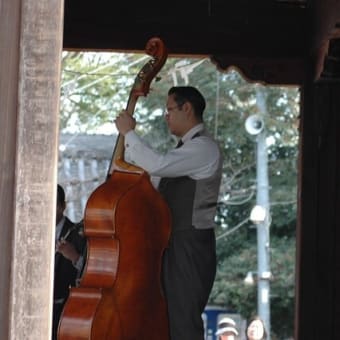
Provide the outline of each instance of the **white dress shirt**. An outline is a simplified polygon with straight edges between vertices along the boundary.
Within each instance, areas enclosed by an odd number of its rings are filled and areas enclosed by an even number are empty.
[[[61,232],[65,222],[65,216],[62,217],[62,218],[56,226],[56,230],[55,239],[56,242],[60,240],[60,238]],[[84,261],[84,259],[83,255],[80,254],[78,260],[74,262],[72,262],[73,266],[79,271],[82,269]]]
[[[125,160],[142,168],[148,172],[151,176],[164,177],[173,177],[188,176],[196,180],[207,178],[211,176],[218,169],[221,156],[219,148],[215,141],[205,132],[197,138],[192,138],[195,134],[204,130],[204,124],[198,124],[190,130],[182,137],[183,145],[179,148],[171,150],[164,155],[156,152],[149,147],[133,130],[129,131],[125,136]]]

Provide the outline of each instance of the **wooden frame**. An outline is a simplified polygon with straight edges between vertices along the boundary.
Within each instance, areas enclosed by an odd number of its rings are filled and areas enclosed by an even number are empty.
[[[0,155],[0,219],[1,223],[0,252],[0,325],[0,339],[24,339],[45,340],[50,334],[51,312],[54,245],[53,240],[54,227],[58,132],[59,84],[63,26],[63,1],[47,0],[0,0],[0,122],[1,132]],[[338,339],[337,325],[340,319],[339,282],[340,257],[339,252],[339,209],[340,155],[338,151],[340,130],[339,125],[340,98],[339,76],[315,83],[315,75],[319,75],[327,49],[327,32],[322,32],[321,56],[316,53],[303,55],[303,64],[306,69],[303,85],[299,191],[299,212],[296,298],[297,296],[295,340]],[[319,4],[333,4],[330,0],[317,2],[311,2],[317,10]],[[119,45],[129,38],[129,31],[124,31]],[[313,33],[317,40],[313,42],[316,51],[320,47],[317,35]],[[330,75],[336,69],[330,69]]]

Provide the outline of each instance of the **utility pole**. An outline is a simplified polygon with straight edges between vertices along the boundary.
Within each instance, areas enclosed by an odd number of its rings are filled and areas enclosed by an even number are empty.
[[[270,319],[270,281],[271,277],[270,266],[270,232],[269,234],[270,220],[269,189],[268,174],[268,163],[266,139],[266,135],[264,127],[264,123],[262,117],[258,115],[249,116],[245,125],[248,133],[256,136],[256,205],[251,212],[250,219],[255,225],[257,229],[257,262],[258,314],[263,321],[267,332],[267,340],[271,340],[270,333],[271,324]]]
[[[271,277],[270,266],[270,256],[269,252],[270,248],[270,239],[269,230],[270,224],[268,182],[267,158],[266,135],[264,129],[257,137],[257,163],[256,167],[257,171],[257,185],[256,204],[264,209],[265,213],[264,220],[259,222],[256,226],[257,228],[257,245],[258,267],[258,313],[264,322],[268,335],[267,339],[270,340],[270,281]]]

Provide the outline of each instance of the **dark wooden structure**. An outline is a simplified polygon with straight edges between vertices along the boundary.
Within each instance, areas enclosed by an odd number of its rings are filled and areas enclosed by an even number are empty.
[[[56,176],[60,58],[61,49],[133,51],[143,51],[145,43],[152,36],[161,36],[172,55],[208,55],[221,71],[235,65],[248,79],[273,84],[292,84],[300,86],[302,95],[301,108],[299,179],[298,199],[299,203],[297,251],[295,340],[337,340],[340,317],[340,191],[340,0],[240,0],[236,1],[214,0],[176,0],[167,3],[151,0],[142,2],[70,0],[60,1],[0,0],[0,121],[1,132],[0,155],[0,267],[5,275],[0,275],[0,338],[45,339],[49,328],[51,285],[51,249],[53,245],[54,203]]]

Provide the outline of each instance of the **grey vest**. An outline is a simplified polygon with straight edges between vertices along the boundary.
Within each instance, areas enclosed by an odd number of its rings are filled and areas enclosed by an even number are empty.
[[[216,212],[216,208],[220,184],[222,168],[222,161],[221,159],[219,167],[215,173],[211,177],[200,180],[195,180],[187,176],[172,178],[162,178],[159,185],[159,191],[166,201],[170,209],[172,218],[172,231],[191,228],[193,226],[198,229],[203,229],[212,228],[215,226],[214,219]],[[202,132],[192,137],[198,137]]]

